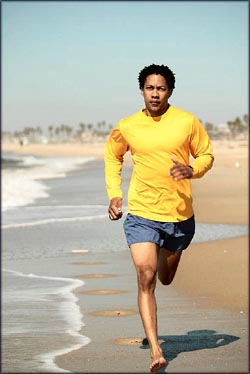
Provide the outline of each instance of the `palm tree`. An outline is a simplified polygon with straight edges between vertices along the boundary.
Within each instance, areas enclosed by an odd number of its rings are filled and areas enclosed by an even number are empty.
[[[71,140],[71,136],[73,131],[72,127],[68,126],[67,125],[65,129],[67,136],[67,140]]]
[[[60,127],[56,127],[55,132],[56,136],[56,140],[59,141],[60,139],[60,131],[61,131]]]
[[[48,127],[49,135],[50,142],[52,140],[53,136],[54,127],[51,125]]]
[[[212,123],[208,122],[205,123],[205,128],[207,132],[209,132],[213,130],[214,126]]]
[[[86,125],[84,123],[80,123],[79,126],[80,128],[82,133],[85,132]]]
[[[246,128],[246,127],[242,122],[242,120],[238,117],[236,117],[234,121],[228,121],[227,123],[229,128],[231,132],[232,137],[234,138],[238,135],[242,133],[243,133]]]
[[[87,127],[90,132],[93,128],[93,124],[89,123],[87,126]]]
[[[248,114],[244,114],[246,115],[243,115],[243,121],[245,126],[248,127],[249,125],[249,118]]]

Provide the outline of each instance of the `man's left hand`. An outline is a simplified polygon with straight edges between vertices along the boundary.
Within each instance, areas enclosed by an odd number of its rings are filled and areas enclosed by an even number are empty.
[[[174,164],[170,170],[170,175],[174,180],[178,181],[182,179],[191,178],[193,174],[193,169],[189,166],[187,166],[177,161],[176,159],[172,158],[171,159]]]

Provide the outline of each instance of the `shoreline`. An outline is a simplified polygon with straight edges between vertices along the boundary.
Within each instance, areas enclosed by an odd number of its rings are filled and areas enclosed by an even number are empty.
[[[43,157],[86,157],[90,156],[102,159],[104,152],[104,141],[99,143],[82,143],[84,144],[77,143],[73,143],[39,144],[31,143],[26,145],[20,146],[19,144],[7,143],[2,143],[2,152],[10,152],[22,155],[31,155]]]
[[[214,166],[203,178],[193,180],[192,184],[195,216],[196,222],[246,225],[248,224],[248,207],[247,203],[248,195],[248,149],[246,141],[237,142],[219,141],[213,142],[215,158]],[[30,154],[38,156],[57,157],[72,157],[91,156],[103,161],[104,143],[68,144],[32,144],[23,146],[12,144],[2,144],[2,151],[13,152],[19,154]],[[247,238],[242,237],[239,239],[235,238],[222,240],[219,244],[217,242],[193,243],[184,255],[180,266],[188,260],[191,267],[191,258],[196,262],[204,261],[201,252],[208,253],[211,251],[211,247],[215,249],[218,246],[218,254],[221,246],[228,245],[228,251],[230,251],[231,261],[228,265],[228,269],[222,268],[221,271],[225,278],[234,271],[233,264],[238,261],[237,252],[235,249],[235,241],[239,240],[241,249],[241,258],[247,260],[246,256],[248,243]],[[189,283],[189,277],[183,265],[182,270],[177,272],[175,287],[185,292],[189,293],[190,287],[194,290],[191,296],[195,296],[195,289],[192,282]],[[131,168],[131,162],[130,153],[125,156],[124,168]],[[210,290],[210,294],[217,295],[218,291],[217,287]],[[209,271],[203,262],[203,273],[208,275]],[[209,292],[206,282],[200,281],[204,286],[204,292]],[[248,269],[244,268],[244,280],[247,280]],[[217,260],[223,266],[223,257],[219,256]],[[224,295],[224,287],[221,283],[221,295]],[[243,298],[247,296],[247,290],[245,289]],[[203,247],[203,250],[197,251],[197,247]],[[214,296],[217,303],[219,301],[218,297]],[[181,273],[186,281],[182,281]],[[243,310],[246,310],[246,302]]]
[[[203,372],[201,368],[215,372],[225,372],[229,364],[231,372],[244,372],[247,365],[247,331],[248,300],[247,296],[248,286],[248,257],[247,236],[192,244],[184,253],[172,286],[167,287],[157,284],[157,297],[159,301],[159,334],[163,341],[162,346],[170,363],[167,372]],[[103,372],[146,372],[150,361],[148,349],[141,346],[143,332],[137,308],[136,276],[129,251],[101,253],[88,251],[81,253],[71,253],[63,262],[65,267],[60,270],[65,276],[74,274],[76,279],[84,279],[85,287],[74,290],[84,321],[84,326],[79,333],[90,338],[91,342],[81,348],[56,357],[54,362],[59,367],[72,372],[92,373]],[[247,147],[230,147],[216,143],[214,168],[203,178],[193,181],[194,208],[197,222],[212,223],[224,223],[246,225],[248,221],[247,210],[248,191],[247,186]],[[94,144],[76,146],[71,144],[65,145],[24,146],[21,151],[16,148],[3,147],[3,151],[15,152],[21,154],[30,154],[45,157],[81,157],[90,156],[102,160],[104,144]],[[124,166],[131,170],[131,162],[128,156]],[[95,163],[86,167],[86,172],[90,172],[95,167]],[[225,339],[225,345],[218,348],[218,341]],[[238,342],[229,344],[237,339],[241,346],[235,346]],[[99,161],[99,172],[103,172]],[[217,341],[212,337],[218,335]],[[175,352],[170,351],[169,345]],[[208,343],[202,346],[203,341]]]
[[[107,140],[95,142],[95,141],[90,142],[78,143],[71,142],[57,143],[49,143],[45,144],[41,143],[29,143],[21,146],[20,144],[16,143],[1,142],[1,150],[4,152],[12,152],[22,154],[33,154],[33,155],[49,157],[50,155],[59,157],[62,156],[77,157],[80,155],[89,155],[98,157],[103,158],[104,154],[104,149],[106,141]],[[248,151],[248,147],[249,143],[248,140],[212,140],[212,144],[215,155],[219,157],[229,151],[238,157],[242,159],[247,155]]]

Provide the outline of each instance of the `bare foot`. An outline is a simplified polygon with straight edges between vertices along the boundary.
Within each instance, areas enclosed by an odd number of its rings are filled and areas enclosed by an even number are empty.
[[[167,365],[167,362],[163,356],[160,356],[160,357],[152,361],[151,365],[150,366],[150,372],[155,372],[161,368]]]

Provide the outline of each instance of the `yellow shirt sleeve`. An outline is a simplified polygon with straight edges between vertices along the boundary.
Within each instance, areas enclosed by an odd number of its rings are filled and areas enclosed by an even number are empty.
[[[193,169],[193,174],[192,178],[199,178],[203,176],[210,168],[211,170],[214,160],[211,142],[204,128],[198,119],[194,116],[193,125],[193,129],[190,141],[190,151],[195,160],[191,165]]]
[[[125,153],[129,150],[129,146],[121,134],[119,125],[119,123],[117,127],[113,129],[105,146],[105,178],[107,193],[110,200],[115,197],[122,197],[123,196],[121,188],[122,180],[121,176],[123,161],[123,157]]]

